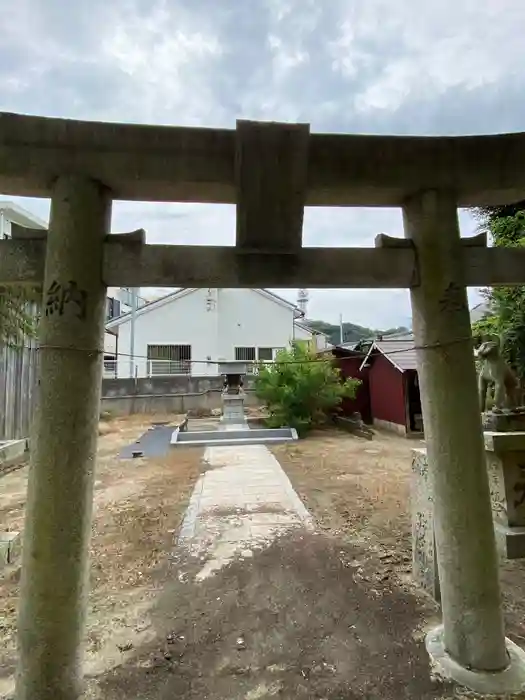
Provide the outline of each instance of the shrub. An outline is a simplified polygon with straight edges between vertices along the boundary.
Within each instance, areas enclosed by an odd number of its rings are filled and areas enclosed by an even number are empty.
[[[259,365],[255,381],[255,393],[267,408],[270,415],[266,422],[271,427],[289,426],[296,429],[299,435],[303,435],[309,430],[325,422],[327,418],[338,410],[343,397],[353,398],[361,381],[350,378],[343,382],[340,375],[340,370],[334,366],[331,358],[326,359],[312,354],[308,349],[298,344],[292,344],[290,348],[279,352],[274,363]]]

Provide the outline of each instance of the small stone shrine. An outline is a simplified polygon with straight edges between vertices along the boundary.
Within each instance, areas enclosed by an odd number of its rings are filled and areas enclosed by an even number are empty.
[[[223,413],[220,421],[221,425],[246,425],[246,418],[244,412],[244,401],[245,397],[242,378],[246,373],[248,365],[244,362],[228,362],[219,364],[219,373],[225,376],[224,388],[222,393]]]

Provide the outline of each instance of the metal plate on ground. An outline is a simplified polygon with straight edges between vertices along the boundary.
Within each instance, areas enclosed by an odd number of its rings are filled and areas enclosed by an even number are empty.
[[[167,455],[169,451],[171,439],[175,426],[163,425],[155,425],[140,437],[138,441],[127,446],[120,452],[119,459],[132,459],[137,451],[142,453],[141,457],[148,458],[162,457]]]

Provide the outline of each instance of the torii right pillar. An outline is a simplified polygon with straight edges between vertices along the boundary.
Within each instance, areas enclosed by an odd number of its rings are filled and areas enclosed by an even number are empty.
[[[453,678],[474,689],[486,690],[486,680],[515,676],[521,660],[512,661],[519,652],[505,637],[497,558],[486,465],[467,294],[464,280],[463,259],[456,200],[453,194],[440,191],[425,191],[405,202],[403,209],[405,235],[414,245],[420,276],[419,285],[410,289],[415,343],[418,348],[418,369],[428,461],[434,504],[434,524],[441,594],[443,625],[427,635],[427,648]],[[520,685],[520,679],[514,678],[511,690]]]

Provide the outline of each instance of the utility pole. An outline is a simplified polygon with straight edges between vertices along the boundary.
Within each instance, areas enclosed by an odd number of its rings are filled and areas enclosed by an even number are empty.
[[[344,340],[343,323],[343,316],[344,315],[340,314],[340,324],[339,322],[340,328],[340,344],[343,344]]]
[[[134,378],[135,374],[135,325],[137,306],[137,288],[131,288],[131,312],[130,335],[130,378]]]

